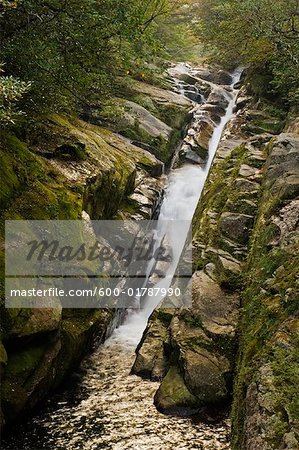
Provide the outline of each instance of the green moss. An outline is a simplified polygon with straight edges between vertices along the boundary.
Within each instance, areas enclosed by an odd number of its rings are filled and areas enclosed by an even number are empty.
[[[202,328],[202,322],[200,318],[201,317],[195,316],[195,315],[188,312],[185,313],[180,316],[180,317],[183,321],[191,327],[198,328]]]
[[[7,377],[19,380],[22,384],[25,383],[27,378],[28,378],[38,365],[40,361],[43,356],[45,349],[45,344],[43,345],[38,343],[32,346],[27,346],[21,351],[14,353],[10,353],[5,373]]]
[[[179,371],[178,366],[171,366],[168,371],[155,395],[154,401],[158,409],[171,412],[177,408],[184,407],[191,407],[197,405],[198,402],[195,396],[190,392],[186,386],[183,378]]]
[[[281,204],[279,196],[273,198],[269,189],[265,187],[260,202],[259,216],[252,236],[251,249],[247,264],[247,273],[244,280],[245,288],[242,297],[243,310],[239,328],[241,332],[240,353],[238,364],[238,374],[235,385],[232,415],[233,423],[233,449],[239,450],[242,444],[245,409],[244,401],[247,388],[257,378],[260,366],[266,361],[270,362],[273,372],[273,392],[267,394],[274,412],[272,429],[266,437],[272,449],[280,447],[284,433],[289,431],[289,424],[298,421],[298,410],[297,393],[299,380],[298,365],[299,360],[298,347],[298,331],[296,327],[291,328],[287,325],[299,309],[299,291],[297,283],[297,278],[299,263],[299,255],[290,248],[273,245],[278,236],[277,226],[271,220],[272,214],[278,211]]]
[[[1,177],[1,185],[0,196],[1,208],[4,212],[1,219],[18,219],[22,218],[27,219],[74,219],[79,218],[82,208],[82,201],[77,193],[73,192],[70,186],[60,174],[52,169],[49,170],[47,162],[32,153],[25,144],[19,141],[16,137],[5,134],[1,134],[0,159],[0,164],[4,166],[5,170]]]

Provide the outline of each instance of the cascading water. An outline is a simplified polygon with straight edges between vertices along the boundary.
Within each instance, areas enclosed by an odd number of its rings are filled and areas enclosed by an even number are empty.
[[[146,299],[143,310],[130,312],[125,321],[97,351],[83,361],[82,368],[83,375],[75,390],[70,386],[68,390],[53,397],[45,410],[17,429],[18,433],[14,433],[2,442],[4,450],[33,450],[37,449],[60,450],[74,450],[78,449],[91,450],[101,449],[124,450],[128,449],[141,450],[202,449],[206,450],[229,449],[229,428],[225,420],[217,424],[205,424],[190,418],[183,418],[161,415],[153,405],[153,396],[159,383],[143,380],[130,373],[134,358],[134,351],[146,326],[148,318],[156,305],[151,299]],[[204,166],[187,164],[171,172],[157,223],[157,236],[163,236],[166,220],[182,220],[191,221],[226,123],[232,118],[237,91],[232,89],[228,90],[221,88],[229,103],[225,114],[215,129],[209,144],[208,160]],[[171,241],[175,255],[180,255],[186,236]],[[163,281],[170,285],[175,269],[175,264],[171,264]],[[232,86],[239,80],[241,71],[237,71],[233,76]],[[188,72],[190,67],[182,65],[182,70]]]
[[[226,111],[219,124],[215,129],[209,144],[208,160],[204,166],[190,164],[186,164],[182,167],[172,171],[161,207],[157,225],[157,233],[160,238],[165,234],[164,226],[172,220],[185,220],[191,222],[213,160],[224,129],[226,125],[232,117],[237,91],[228,92],[222,89],[228,101],[228,105]],[[114,333],[111,339],[115,341],[121,341],[137,345],[145,328],[148,318],[161,299],[159,297],[154,303],[152,299],[148,299],[143,310],[130,314],[126,320]],[[173,251],[179,256],[181,254],[189,227],[187,226],[185,230],[185,236],[178,237],[177,234],[171,240],[174,246]],[[167,288],[171,282],[176,268],[173,264],[166,275],[166,286],[164,279],[160,283]],[[238,69],[233,75],[232,87],[240,79],[241,71]],[[171,230],[168,231],[171,239]]]

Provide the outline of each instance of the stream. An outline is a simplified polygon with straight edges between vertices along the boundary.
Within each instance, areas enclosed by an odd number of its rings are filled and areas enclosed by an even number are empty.
[[[176,417],[159,413],[153,404],[153,397],[159,383],[142,379],[130,373],[135,356],[135,349],[141,338],[149,316],[156,305],[147,300],[143,310],[129,312],[123,324],[114,330],[112,336],[91,355],[82,362],[80,369],[69,379],[64,387],[50,399],[45,404],[38,412],[23,423],[13,427],[2,441],[2,450],[74,450],[78,449],[89,450],[103,449],[120,450],[165,450],[202,449],[206,450],[229,449],[230,429],[227,419],[216,423],[212,421],[204,423],[195,417]],[[209,154],[205,166],[185,163],[181,167],[171,170],[157,223],[158,231],[165,220],[187,220],[191,222],[225,126],[233,116],[237,90],[217,86],[217,90],[221,88],[229,102],[225,114],[215,129],[209,144]],[[234,73],[232,87],[240,78],[240,70]],[[200,104],[194,113],[194,120],[200,120]],[[185,235],[178,244],[183,248]],[[186,66],[182,65],[182,70],[188,70]]]

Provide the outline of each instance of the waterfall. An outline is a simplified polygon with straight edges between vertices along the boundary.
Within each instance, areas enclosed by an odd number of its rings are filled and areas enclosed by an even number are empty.
[[[209,143],[208,159],[204,166],[189,164],[185,164],[180,168],[172,170],[162,203],[157,223],[157,232],[158,240],[160,243],[166,231],[171,243],[173,252],[177,264],[183,249],[187,235],[194,213],[202,192],[219,143],[226,125],[230,121],[234,114],[233,112],[236,98],[238,91],[233,88],[234,84],[240,80],[242,69],[237,69],[232,75],[231,91],[226,90],[222,87],[214,86],[217,90],[221,90],[228,102],[226,112],[219,123],[215,128]],[[145,299],[145,307],[139,311],[134,311],[130,312],[123,324],[118,327],[107,342],[107,346],[113,342],[121,342],[131,346],[136,346],[139,342],[141,338],[149,317],[154,309],[159,304],[163,297],[158,296]],[[172,230],[165,230],[165,226],[169,226],[171,220],[183,220],[190,225],[185,227],[185,234],[177,235],[172,235]],[[167,289],[170,285],[176,269],[176,265],[174,262],[169,268],[164,279],[160,280],[155,287],[162,287]],[[186,66],[182,70],[186,72]]]

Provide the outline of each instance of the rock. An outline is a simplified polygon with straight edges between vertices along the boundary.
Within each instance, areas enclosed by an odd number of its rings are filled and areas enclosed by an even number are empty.
[[[126,117],[131,125],[134,125],[136,119],[137,120],[141,129],[153,137],[161,137],[166,140],[169,140],[172,129],[167,125],[159,119],[157,118],[146,109],[138,104],[131,101],[126,101],[126,106],[127,110]]]
[[[226,380],[229,378],[231,369],[229,361],[223,356],[218,356],[206,350],[206,349],[197,347],[196,349],[188,349],[182,354],[181,359],[184,370],[184,379],[189,391],[194,394],[199,405],[205,405],[223,403],[228,400],[229,396],[228,386]]]
[[[37,333],[43,333],[58,330],[61,322],[62,314],[62,310],[53,308],[44,308],[42,309],[30,309],[24,310],[8,309],[6,313],[10,320],[13,325],[10,329],[9,336],[18,337],[23,337],[33,335]]]
[[[194,164],[204,165],[205,164],[205,160],[192,150],[191,149],[187,149],[182,155],[184,160],[190,162]]]
[[[260,177],[261,175],[260,171],[254,167],[250,166],[246,164],[242,164],[240,167],[239,174],[241,177],[244,177],[248,179],[255,179]]]
[[[199,79],[197,77],[190,75],[192,74],[186,73],[182,73],[184,74],[180,74],[179,77],[180,80],[185,82],[187,84],[192,85],[196,85],[198,83]]]
[[[240,89],[242,87],[243,81],[238,81],[240,82],[235,83],[233,86],[234,89]]]
[[[242,214],[232,213],[226,212],[221,215],[220,222],[220,226],[219,226],[221,234],[226,237],[241,244],[247,244],[249,239],[249,235],[253,225],[253,216]]]
[[[172,317],[171,314],[163,314],[156,311],[151,318],[141,341],[136,350],[136,357],[132,369],[132,373],[140,376],[154,380],[161,380],[166,373],[167,369],[166,359],[164,353],[164,349],[169,341],[168,326]]]
[[[299,238],[298,229],[298,209],[299,143],[297,134],[283,133],[269,141],[266,148],[268,156],[264,169],[259,215],[254,226],[251,248],[247,261],[246,277],[250,280],[250,292],[244,295],[246,305],[242,315],[241,339],[239,367],[236,377],[235,401],[232,415],[233,425],[233,440],[235,448],[241,448],[245,450],[253,450],[298,448],[298,413],[294,400],[297,396],[299,379],[298,366],[298,333],[299,329],[298,310],[298,300],[299,296],[297,279],[298,265],[297,258]],[[256,148],[263,148],[269,136],[265,135],[256,144]]]
[[[234,138],[227,138],[224,140],[220,141],[219,147],[218,147],[216,155],[216,159],[224,159],[231,155],[232,151],[236,148],[240,147],[244,142],[244,140],[243,139],[232,137]]]
[[[168,371],[154,397],[154,402],[158,410],[164,413],[189,415],[195,413],[198,408],[198,403],[196,398],[188,389],[185,384],[184,379],[177,366],[172,366]]]
[[[236,260],[233,261],[230,259],[225,258],[220,256],[219,259],[223,268],[224,271],[227,272],[234,274],[240,274],[241,271],[240,262]]]
[[[228,105],[229,102],[227,98],[227,94],[224,90],[219,88],[219,90],[212,90],[207,100],[207,103],[213,105],[218,107],[216,108],[220,108],[224,110],[225,110]]]
[[[225,115],[225,108],[222,107],[222,106],[206,103],[202,106],[201,110],[209,112],[211,119],[216,123],[220,123],[221,117]]]
[[[237,178],[235,181],[234,185],[236,190],[245,194],[247,193],[252,194],[256,193],[260,188],[260,186],[258,183],[248,180],[241,178]]]
[[[271,145],[271,152],[267,162],[267,174],[266,187],[271,190],[273,194],[278,195],[283,199],[290,199],[295,198],[299,192],[299,137],[295,134],[289,134],[283,133],[274,140]]]
[[[273,137],[274,136],[269,133],[264,133],[259,135],[251,137],[249,140],[252,146],[258,149],[263,149],[266,143],[267,145],[269,142]]]
[[[216,84],[225,85],[229,85],[231,84],[233,80],[231,76],[228,72],[221,70],[216,71],[208,69],[201,69],[196,71],[195,76],[202,79]]]
[[[280,229],[279,237],[275,244],[282,243],[285,238],[291,233],[296,230],[298,222],[299,212],[299,200],[291,200],[291,202],[279,211],[279,217],[273,217],[273,223]]]
[[[209,142],[213,134],[214,128],[213,124],[212,123],[208,121],[202,120],[197,126],[196,133],[194,137],[195,143],[197,144],[197,148],[193,148],[193,150],[199,154],[199,156],[201,156],[205,157],[207,152],[208,152],[209,146]]]
[[[274,117],[270,117],[267,113],[260,110],[254,110],[256,109],[251,110],[247,109],[246,112],[246,118],[247,120],[243,128],[243,130],[252,135],[268,133],[275,134],[279,134],[283,129],[284,124],[281,120]]]
[[[285,449],[292,450],[293,450],[299,447],[299,442],[295,435],[295,432],[284,433],[283,440],[285,445]]]
[[[193,102],[200,103],[202,102],[202,95],[197,91],[199,90],[191,90],[188,86],[185,90],[184,88],[184,96],[193,101]]]
[[[139,82],[135,81],[133,87],[134,90],[140,93],[145,94],[156,101],[163,104],[172,104],[186,108],[191,108],[192,104],[187,98],[181,95],[169,90],[160,88],[156,86],[143,82]],[[194,83],[189,83],[192,84]]]
[[[238,96],[237,100],[236,101],[236,109],[237,111],[242,109],[248,104],[252,101],[252,97],[248,96]]]

